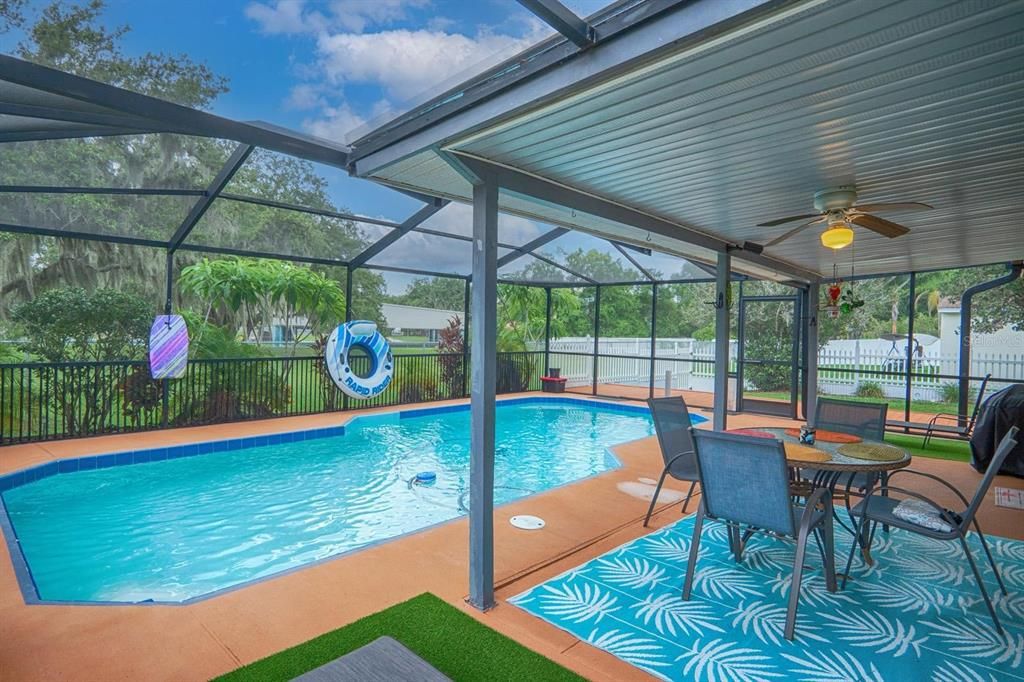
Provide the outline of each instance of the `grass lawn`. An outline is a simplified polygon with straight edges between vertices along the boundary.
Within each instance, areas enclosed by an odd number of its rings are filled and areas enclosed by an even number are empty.
[[[238,669],[217,679],[230,682],[288,680],[331,661],[386,634],[397,640],[456,682],[467,681],[533,680],[579,682],[583,678],[491,629],[433,595],[425,593],[311,640]]]
[[[402,346],[391,345],[391,351],[393,355],[433,355],[437,354],[437,348],[433,346],[432,347]]]
[[[924,414],[947,413],[956,413],[958,409],[958,403],[923,401],[911,400],[911,411]],[[901,398],[888,398],[884,399],[855,396],[827,396],[823,395],[819,397],[835,397],[845,400],[869,402],[887,402],[890,407],[890,418],[897,419],[902,419],[905,401]],[[789,400],[790,396],[789,392],[744,391],[745,397],[780,400]]]
[[[971,456],[968,442],[964,441],[936,438],[932,439],[927,449],[922,448],[923,436],[887,433],[885,437],[886,441],[900,447],[906,448],[914,456],[969,462]]]

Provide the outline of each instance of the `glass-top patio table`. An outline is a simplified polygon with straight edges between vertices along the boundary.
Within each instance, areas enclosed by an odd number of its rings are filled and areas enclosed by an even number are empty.
[[[840,479],[844,473],[863,474],[869,475],[905,468],[911,463],[912,457],[908,451],[888,443],[857,437],[849,437],[849,442],[835,442],[826,440],[828,432],[820,432],[813,445],[802,445],[797,436],[791,433],[795,429],[767,427],[742,430],[751,432],[755,431],[769,434],[785,443],[787,464],[794,468],[806,468],[835,474],[827,478]],[[824,480],[818,485],[835,485],[834,481],[830,484]]]
[[[826,487],[834,492],[844,483],[843,493],[849,510],[850,491],[853,484],[866,488],[865,494],[870,491],[878,477],[886,473],[907,467],[913,459],[908,450],[876,440],[818,431],[814,445],[800,444],[797,428],[754,427],[749,429],[737,429],[732,432],[750,435],[771,436],[783,442],[786,452],[787,465],[795,470],[804,470],[809,490],[801,492],[809,493],[815,488]],[[869,564],[873,563],[867,538],[861,536],[860,541],[863,557]],[[845,529],[856,536],[858,529],[849,527],[836,513],[835,520]]]

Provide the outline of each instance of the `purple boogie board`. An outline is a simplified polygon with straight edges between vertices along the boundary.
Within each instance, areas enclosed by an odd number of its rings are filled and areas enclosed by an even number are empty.
[[[188,332],[184,319],[179,315],[159,315],[155,319],[151,328],[149,344],[149,354],[151,375],[153,379],[177,379],[183,377],[187,366],[189,341]]]

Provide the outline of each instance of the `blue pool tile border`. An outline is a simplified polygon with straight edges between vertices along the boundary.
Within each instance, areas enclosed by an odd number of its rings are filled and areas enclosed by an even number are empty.
[[[163,461],[213,453],[340,436],[360,421],[369,421],[389,414],[404,419],[456,412],[466,412],[470,410],[469,402],[435,407],[409,409],[383,414],[354,416],[346,424],[298,431],[258,435],[254,436],[127,451],[56,460],[0,476],[0,493],[59,474]],[[607,411],[636,414],[650,414],[646,406],[578,398],[522,397],[498,400],[497,407],[523,404],[564,406],[568,403],[597,407]],[[707,419],[698,415],[693,416],[699,423]]]

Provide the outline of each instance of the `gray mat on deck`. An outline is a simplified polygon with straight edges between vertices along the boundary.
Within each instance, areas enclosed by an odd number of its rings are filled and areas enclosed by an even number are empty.
[[[384,636],[333,661],[293,679],[300,682],[450,682],[452,681],[410,650],[392,638]]]

